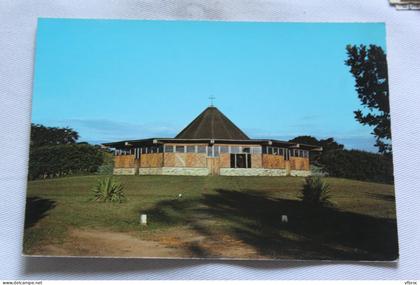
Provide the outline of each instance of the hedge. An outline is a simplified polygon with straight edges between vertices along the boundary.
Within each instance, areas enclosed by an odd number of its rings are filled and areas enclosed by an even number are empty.
[[[97,171],[99,166],[104,162],[103,153],[96,147],[86,144],[64,144],[60,145],[36,147],[31,147],[30,154],[28,178],[32,180],[33,179],[59,177],[68,175],[93,173]]]
[[[373,153],[355,150],[332,150],[322,154],[320,158],[320,162],[325,170],[328,172],[329,176],[340,177],[352,179],[384,183],[392,184],[394,180],[393,173],[393,167],[392,156]]]

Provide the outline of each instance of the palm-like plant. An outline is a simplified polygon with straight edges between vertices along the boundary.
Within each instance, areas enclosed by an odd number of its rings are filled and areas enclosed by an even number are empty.
[[[120,203],[124,201],[125,197],[123,191],[123,185],[119,182],[115,180],[112,176],[108,176],[98,180],[97,184],[92,188],[92,193],[93,191],[94,196],[93,200],[103,202],[116,202]]]
[[[310,176],[305,178],[305,182],[302,189],[299,197],[306,205],[313,206],[327,206],[331,205],[329,191],[329,185],[325,182],[318,176],[312,177]]]

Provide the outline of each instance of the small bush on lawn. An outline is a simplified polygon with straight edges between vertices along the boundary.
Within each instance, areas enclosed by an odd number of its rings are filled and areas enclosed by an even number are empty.
[[[115,180],[112,176],[108,176],[98,180],[97,184],[92,188],[94,196],[93,200],[103,202],[116,202],[120,203],[124,201],[125,197],[123,191],[123,185],[119,182]]]
[[[305,205],[315,207],[329,206],[332,205],[330,201],[329,190],[329,185],[318,176],[312,177],[314,176],[310,176],[305,178],[305,182],[302,189],[299,197]]]

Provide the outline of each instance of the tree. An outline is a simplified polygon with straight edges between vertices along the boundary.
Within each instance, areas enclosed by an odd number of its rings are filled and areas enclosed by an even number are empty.
[[[342,150],[344,149],[344,145],[337,143],[334,138],[330,138],[318,140],[318,139],[312,136],[304,135],[306,136],[299,136],[294,138],[290,140],[290,142],[302,144],[306,144],[311,145],[318,146],[322,147],[323,151],[319,153],[315,152],[310,152],[310,161],[315,164],[319,164],[320,157],[327,152],[331,150]]]
[[[303,144],[314,145],[319,145],[319,140],[312,136],[304,135],[306,136],[299,136],[294,138],[290,140],[290,142]]]
[[[31,139],[30,141],[31,147],[37,147],[49,145],[70,144],[75,144],[79,137],[78,132],[70,128],[47,127],[40,124],[31,124]]]
[[[321,146],[323,149],[323,151],[333,150],[340,149],[344,149],[344,145],[337,143],[334,138],[330,137],[330,138],[318,140],[318,139],[312,136],[304,135],[306,136],[299,136],[292,139],[289,141],[295,143],[312,145],[317,146]]]
[[[348,58],[344,63],[350,67],[351,73],[355,79],[355,87],[362,104],[368,111],[365,115],[361,109],[354,111],[355,119],[363,125],[367,125],[373,127],[373,134],[376,139],[375,147],[378,147],[379,152],[385,154],[392,154],[390,118],[389,95],[387,64],[386,55],[381,47],[374,45],[367,47],[364,45],[357,46],[353,45],[349,45],[346,47]]]

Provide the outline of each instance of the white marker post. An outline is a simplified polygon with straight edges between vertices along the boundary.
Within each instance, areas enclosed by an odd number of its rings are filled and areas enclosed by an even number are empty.
[[[286,215],[282,215],[281,220],[282,223],[288,223],[288,216]]]
[[[145,214],[141,214],[140,217],[140,221],[141,225],[147,225],[147,215]]]

